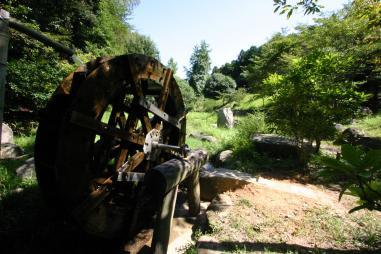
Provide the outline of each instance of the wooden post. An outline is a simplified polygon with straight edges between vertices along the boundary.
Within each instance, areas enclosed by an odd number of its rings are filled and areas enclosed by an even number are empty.
[[[201,204],[200,196],[200,189],[199,174],[199,170],[197,170],[188,178],[187,187],[187,198],[189,206],[189,212],[191,216],[197,216],[200,212],[200,202]]]
[[[166,254],[169,242],[171,229],[172,225],[172,220],[174,213],[175,207],[178,188],[178,184],[164,197],[162,205],[157,217],[156,222],[151,248],[154,254]]]
[[[1,150],[2,132],[3,116],[4,110],[5,88],[7,68],[8,47],[9,37],[9,13],[4,10],[0,9],[0,159],[1,157]]]
[[[188,157],[184,159],[173,159],[166,162],[155,167],[147,173],[145,178],[146,184],[155,200],[162,201],[156,219],[151,249],[152,249],[154,254],[166,254],[168,246],[171,228],[171,224],[175,207],[178,185],[185,180],[187,180],[188,190],[188,198],[190,209],[190,213],[194,216],[198,214],[200,210],[200,197],[199,174],[200,167],[206,162],[208,156],[206,152],[201,150],[197,150],[190,153]]]

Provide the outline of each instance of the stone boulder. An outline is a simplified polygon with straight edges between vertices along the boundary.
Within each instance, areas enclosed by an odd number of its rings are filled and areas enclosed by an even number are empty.
[[[347,128],[340,134],[338,138],[335,142],[337,144],[349,144],[357,146],[361,146],[364,150],[375,149],[381,149],[381,139],[379,138],[365,136],[365,134],[354,128]]]
[[[23,149],[20,147],[14,144],[10,143],[4,143],[6,144],[1,144],[1,148],[0,159],[14,159],[19,157],[23,155],[24,153]]]
[[[24,164],[16,169],[16,173],[19,178],[24,179],[30,179],[35,177],[35,168],[34,157],[27,159]]]
[[[190,136],[191,137],[195,138],[202,141],[213,142],[217,142],[217,139],[214,137],[210,135],[207,135],[202,133],[194,132],[195,133],[191,133]]]
[[[229,128],[233,128],[234,126],[234,119],[233,112],[231,108],[223,108],[218,111],[217,120],[217,126],[220,127]]]
[[[236,189],[241,188],[252,181],[253,177],[249,174],[241,172],[236,170],[232,170],[223,168],[215,168],[208,163],[201,168],[200,173],[200,185],[201,199],[207,201],[213,200],[217,195],[227,191],[232,191]]]
[[[299,149],[297,145],[292,140],[285,137],[273,134],[257,134],[252,136],[252,140],[255,146],[255,148],[258,153],[265,154],[271,157],[278,158],[285,158],[298,159],[298,153]]]
[[[222,164],[227,162],[231,160],[233,157],[233,151],[231,150],[227,150],[220,152],[220,154],[218,156],[218,162]]]
[[[12,129],[6,124],[4,122],[2,125],[1,142],[1,144],[9,143],[14,144],[14,137]]]

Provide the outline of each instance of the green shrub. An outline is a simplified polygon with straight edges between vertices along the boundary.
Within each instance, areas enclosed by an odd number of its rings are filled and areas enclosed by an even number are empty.
[[[237,86],[235,81],[230,77],[220,73],[213,73],[207,80],[203,91],[205,96],[208,97],[212,98],[216,98],[222,93],[229,93],[234,91],[236,87]]]
[[[175,77],[178,85],[182,94],[182,95],[186,109],[189,111],[193,110],[195,106],[196,100],[197,100],[196,97],[195,93],[193,89],[186,80],[180,79],[182,78]]]
[[[239,88],[239,89],[228,92],[224,92],[220,94],[220,98],[222,101],[223,105],[226,105],[231,103],[234,104],[240,105],[240,104],[244,99],[247,95],[247,93],[245,89],[243,88]]]
[[[266,125],[264,113],[260,112],[253,113],[255,114],[250,114],[239,122],[236,128],[236,135],[234,135],[232,139],[229,143],[231,144],[234,154],[235,154],[241,157],[252,157],[255,151],[253,144],[251,140],[251,136],[256,133],[265,133],[269,130]]]

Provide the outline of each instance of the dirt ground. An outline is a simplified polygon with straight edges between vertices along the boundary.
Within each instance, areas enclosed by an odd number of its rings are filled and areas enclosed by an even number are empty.
[[[283,180],[259,178],[258,180],[241,189],[223,194],[233,203],[222,211],[208,211],[209,221],[211,228],[211,233],[201,237],[198,243],[200,249],[199,253],[209,253],[201,250],[216,250],[239,253],[265,252],[298,253],[352,253],[368,251],[378,253],[377,249],[381,247],[381,212],[359,211],[352,214],[347,212],[356,205],[354,197],[344,196],[342,200],[338,203],[338,192],[323,187]]]

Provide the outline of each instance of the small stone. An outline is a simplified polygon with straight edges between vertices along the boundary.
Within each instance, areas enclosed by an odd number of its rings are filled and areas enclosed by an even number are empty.
[[[233,151],[231,150],[227,150],[223,151],[219,154],[218,159],[219,162],[223,164],[224,163],[230,160],[231,158],[232,160]]]
[[[35,170],[34,157],[27,159],[23,165],[16,169],[16,175],[22,179],[27,179],[34,178],[35,176]]]
[[[198,139],[202,141],[213,142],[217,142],[217,139],[214,137],[210,135],[202,134],[204,133],[200,133],[194,132],[196,133],[191,133],[190,136],[191,137]]]
[[[17,145],[10,143],[3,143],[5,144],[1,144],[1,148],[0,159],[15,159],[23,155],[24,153],[23,149]]]

